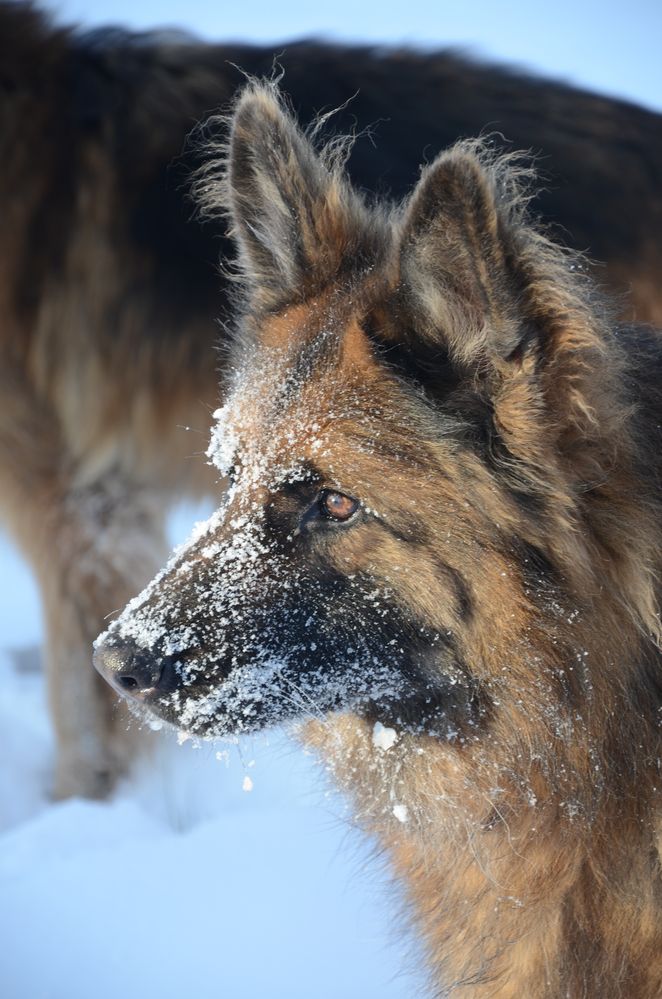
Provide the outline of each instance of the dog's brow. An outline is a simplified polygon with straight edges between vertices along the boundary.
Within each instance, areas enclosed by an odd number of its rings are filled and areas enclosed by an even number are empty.
[[[322,482],[325,477],[322,472],[313,462],[304,461],[297,466],[296,474],[293,477],[285,479],[278,489],[281,491],[287,493],[295,492],[305,485]]]

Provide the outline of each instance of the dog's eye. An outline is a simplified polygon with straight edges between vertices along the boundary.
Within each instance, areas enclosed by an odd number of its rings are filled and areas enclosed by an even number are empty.
[[[344,522],[349,520],[358,510],[360,505],[358,500],[339,492],[328,490],[324,490],[321,494],[319,500],[319,506],[322,513],[327,519],[339,522]]]

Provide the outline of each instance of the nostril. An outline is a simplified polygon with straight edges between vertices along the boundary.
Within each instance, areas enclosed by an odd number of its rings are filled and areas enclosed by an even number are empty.
[[[133,675],[121,675],[117,678],[120,686],[127,691],[134,691],[140,686],[138,681]]]

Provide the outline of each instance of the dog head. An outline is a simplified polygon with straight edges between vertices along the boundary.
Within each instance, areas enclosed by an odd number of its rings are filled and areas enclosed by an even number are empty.
[[[227,368],[224,405],[218,411],[208,456],[230,484],[220,507],[97,642],[96,665],[118,690],[173,724],[201,736],[238,733],[289,720],[343,710],[464,746],[501,727],[504,738],[532,739],[533,722],[576,718],[591,683],[586,660],[576,658],[578,622],[583,622],[582,642],[600,645],[590,603],[616,587],[640,624],[653,606],[643,530],[614,559],[613,504],[627,517],[627,485],[605,469],[620,467],[627,448],[625,407],[617,389],[618,349],[571,257],[554,247],[527,221],[522,169],[475,143],[459,144],[427,167],[408,202],[396,209],[367,204],[344,178],[337,144],[320,153],[288,114],[273,86],[252,84],[235,105],[226,155],[214,160],[198,186],[207,207],[227,212],[238,250],[239,314]]]

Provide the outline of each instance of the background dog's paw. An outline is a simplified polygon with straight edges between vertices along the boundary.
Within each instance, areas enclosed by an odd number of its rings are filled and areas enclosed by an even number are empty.
[[[55,771],[51,795],[54,800],[63,800],[74,797],[98,800],[104,800],[110,796],[118,781],[126,773],[126,768],[120,765],[116,761],[91,763],[87,760],[63,761],[58,763]]]

